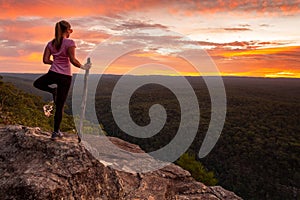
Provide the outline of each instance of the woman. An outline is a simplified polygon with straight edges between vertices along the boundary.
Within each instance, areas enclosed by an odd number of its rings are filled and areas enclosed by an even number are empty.
[[[56,109],[54,117],[54,130],[52,134],[51,139],[57,139],[57,137],[63,137],[63,135],[59,130],[62,119],[64,106],[72,80],[71,66],[70,62],[76,67],[86,70],[91,68],[91,63],[87,63],[83,65],[75,58],[75,50],[76,46],[73,40],[69,39],[70,35],[73,31],[70,24],[66,21],[63,20],[55,24],[55,38],[49,42],[45,48],[43,56],[43,63],[51,65],[48,73],[42,76],[35,81],[33,85],[37,88],[41,90],[46,91],[52,94],[54,102],[56,105]],[[48,86],[56,83],[57,87],[53,88]],[[51,54],[53,56],[53,60],[50,59]]]

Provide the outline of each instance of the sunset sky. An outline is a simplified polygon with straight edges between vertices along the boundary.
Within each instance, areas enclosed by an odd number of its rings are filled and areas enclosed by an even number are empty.
[[[245,0],[241,1],[219,0],[179,0],[173,1],[161,0],[95,1],[87,0],[83,1],[67,0],[59,3],[55,1],[0,1],[1,10],[0,15],[0,72],[37,73],[46,73],[50,66],[42,64],[42,56],[46,43],[54,37],[54,27],[56,22],[63,19],[70,22],[74,31],[71,36],[77,44],[76,52],[78,59],[82,61],[103,42],[108,46],[97,59],[106,55],[112,57],[116,56],[106,73],[122,74],[136,66],[149,63],[158,63],[170,66],[185,75],[194,75],[194,71],[187,60],[177,58],[180,53],[192,54],[199,50],[206,51],[219,70],[221,75],[230,76],[288,77],[295,77],[300,78],[300,0]],[[147,44],[134,52],[122,56],[116,54],[116,48],[123,48],[135,44]],[[95,56],[92,62],[95,69],[101,65],[101,61],[97,61]],[[183,41],[178,34],[189,39]],[[73,73],[78,72],[77,68],[73,67]],[[199,55],[199,63],[203,62]],[[142,73],[147,74],[147,69]]]

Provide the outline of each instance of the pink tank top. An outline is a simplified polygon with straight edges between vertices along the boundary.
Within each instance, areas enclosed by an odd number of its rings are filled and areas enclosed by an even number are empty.
[[[69,59],[68,52],[68,48],[71,47],[76,47],[75,42],[72,40],[67,38],[63,38],[62,45],[58,52],[53,45],[52,47],[52,41],[48,42],[47,46],[50,50],[52,56],[53,54],[53,62],[50,68],[50,70],[61,74],[72,76],[70,60]]]

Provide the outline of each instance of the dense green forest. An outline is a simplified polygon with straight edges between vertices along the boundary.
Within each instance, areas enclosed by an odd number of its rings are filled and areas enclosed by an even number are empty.
[[[221,136],[216,145],[209,155],[202,159],[196,157],[209,125],[211,113],[211,102],[206,85],[201,77],[187,77],[193,88],[198,98],[200,111],[200,123],[197,135],[188,152],[178,160],[177,164],[186,163],[186,168],[193,166],[190,171],[202,168],[205,172],[213,176],[208,176],[211,181],[217,179],[219,185],[234,192],[245,199],[300,199],[300,160],[299,156],[300,148],[300,79],[241,78],[235,77],[223,77],[227,98],[227,116]],[[143,139],[130,136],[120,130],[113,118],[111,110],[111,97],[113,89],[120,76],[107,75],[101,77],[95,97],[98,120],[103,126],[108,135],[115,136],[139,145],[148,152],[158,149],[169,143],[176,134],[181,119],[180,106],[178,101],[173,93],[165,87],[155,84],[144,85],[136,90],[130,100],[130,113],[132,118],[139,126],[150,124],[149,111],[150,106],[159,102],[166,110],[167,116],[166,124],[160,132],[152,137]],[[68,98],[66,112],[71,114],[71,99]],[[41,108],[39,103],[34,103],[37,109]],[[193,162],[202,163],[197,166]],[[71,90],[69,97],[73,94]]]
[[[299,156],[300,148],[300,79],[277,79],[224,77],[224,82],[227,95],[227,118],[221,136],[217,144],[208,156],[200,160],[208,169],[213,171],[220,184],[226,188],[235,192],[245,199],[298,199],[300,194],[300,160]],[[175,135],[179,126],[180,118],[180,109],[178,101],[172,92],[160,85],[150,84],[138,88],[130,99],[130,113],[133,120],[142,127],[151,122],[148,114],[150,106],[159,102],[165,108],[168,116],[166,123],[160,133],[150,138],[143,139],[130,136],[120,130],[113,119],[110,106],[111,93],[115,84],[118,80],[119,76],[104,76],[99,83],[96,97],[96,107],[99,121],[103,124],[108,133],[139,145],[148,152],[158,149],[169,143]],[[209,126],[211,104],[209,94],[204,81],[198,77],[187,77],[196,92],[201,113],[199,131],[193,143],[188,151],[191,155],[196,155],[199,151],[204,136]]]

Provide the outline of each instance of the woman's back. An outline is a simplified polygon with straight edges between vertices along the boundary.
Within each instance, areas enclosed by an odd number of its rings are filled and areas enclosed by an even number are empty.
[[[71,47],[76,47],[75,42],[72,40],[67,38],[63,38],[60,49],[58,50],[52,45],[52,41],[50,41],[47,45],[48,49],[49,48],[51,55],[53,55],[53,62],[50,68],[50,70],[58,73],[67,75],[71,76],[72,75],[70,62],[68,52],[68,48]]]

